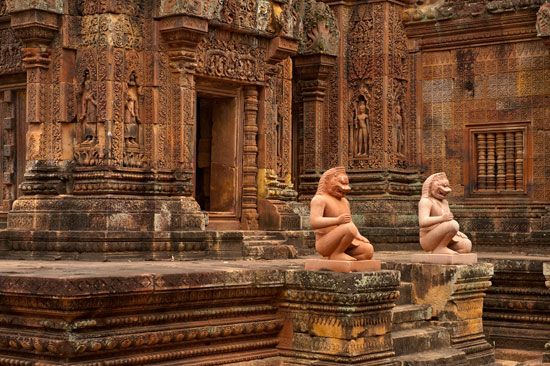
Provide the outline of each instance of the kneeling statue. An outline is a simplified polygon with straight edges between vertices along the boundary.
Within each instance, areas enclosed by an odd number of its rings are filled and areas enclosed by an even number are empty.
[[[447,177],[443,172],[430,175],[423,184],[422,189],[422,195],[418,205],[418,214],[420,230],[420,243],[423,249],[428,252],[440,254],[448,254],[469,253],[473,245],[466,235],[459,231],[459,223],[453,219],[453,215],[450,210],[448,202],[445,198],[451,191]]]
[[[351,191],[349,180],[344,167],[336,167],[328,170],[321,176],[317,191],[311,202],[310,222],[316,236],[316,251],[331,260],[344,260],[348,261],[363,260],[368,260],[372,258],[374,250],[368,239],[362,236],[352,221],[351,216],[350,206],[345,194]]]

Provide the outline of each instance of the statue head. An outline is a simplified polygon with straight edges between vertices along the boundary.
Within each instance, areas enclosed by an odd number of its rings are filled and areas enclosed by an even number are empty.
[[[347,193],[351,191],[351,187],[349,185],[349,179],[343,166],[332,168],[324,172],[320,179],[318,187],[316,194],[328,194],[339,199],[344,197]]]
[[[358,112],[359,114],[367,112],[366,111],[366,102],[364,100],[360,100],[358,104]]]
[[[427,178],[423,184],[422,189],[422,197],[425,198],[433,197],[439,200],[443,200],[451,191],[449,184],[448,178],[444,172],[440,172],[431,175]]]

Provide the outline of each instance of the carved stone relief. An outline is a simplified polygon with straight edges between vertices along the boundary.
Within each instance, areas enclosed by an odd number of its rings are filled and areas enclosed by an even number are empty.
[[[19,72],[23,72],[21,53],[22,44],[19,40],[15,38],[13,31],[9,28],[5,28],[0,25],[0,74]],[[0,16],[2,15],[0,7]]]
[[[302,20],[302,24],[298,28],[298,33],[294,33],[299,37],[299,53],[304,54],[321,53],[335,55],[337,52],[339,33],[336,20],[333,12],[327,4],[313,0],[296,1],[295,7],[295,11]]]
[[[140,18],[130,17],[123,14],[100,14],[96,15],[89,15],[82,18],[81,40],[82,46],[99,47],[111,46],[121,48],[129,48],[138,50],[143,47],[143,34],[142,30],[143,26],[141,22]]]
[[[266,67],[265,58],[265,50],[266,44],[251,36],[227,33],[222,31],[212,31],[207,38],[199,44],[197,52],[197,73],[227,79],[233,79],[245,81],[263,81]]]

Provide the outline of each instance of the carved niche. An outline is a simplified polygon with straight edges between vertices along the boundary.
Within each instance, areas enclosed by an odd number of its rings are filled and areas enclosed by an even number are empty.
[[[382,159],[379,153],[382,147],[383,135],[382,122],[376,113],[376,107],[382,91],[381,80],[375,79],[376,71],[383,72],[383,67],[376,59],[376,53],[383,48],[377,49],[377,42],[375,32],[376,23],[374,6],[356,6],[351,16],[347,40],[347,62],[349,93],[349,97],[347,113],[348,127],[348,148],[349,164],[351,168],[372,168],[381,166]]]

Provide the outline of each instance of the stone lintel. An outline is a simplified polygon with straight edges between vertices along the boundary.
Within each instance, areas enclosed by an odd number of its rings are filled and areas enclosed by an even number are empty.
[[[305,269],[313,271],[323,271],[323,270],[335,272],[343,272],[347,273],[352,272],[360,272],[379,271],[381,268],[381,262],[378,260],[371,260],[349,261],[341,260],[319,259],[306,259],[305,264]]]
[[[271,40],[268,47],[267,58],[267,62],[273,64],[279,63],[288,57],[293,55],[297,52],[298,48],[298,44],[296,40],[287,37],[281,36],[277,36]]]
[[[193,50],[197,47],[203,36],[207,34],[208,30],[208,21],[206,18],[189,15],[173,15],[159,19],[159,28],[162,38],[167,45],[172,49],[186,48],[187,49]]]
[[[477,253],[451,254],[443,254],[423,253],[420,254],[415,254],[411,255],[411,261],[417,263],[428,263],[433,264],[452,265],[473,264],[477,263]]]

